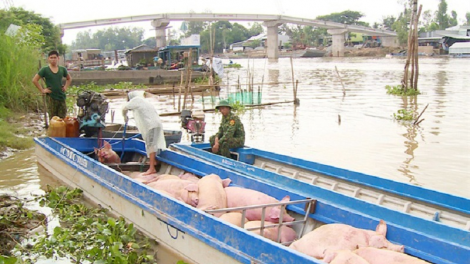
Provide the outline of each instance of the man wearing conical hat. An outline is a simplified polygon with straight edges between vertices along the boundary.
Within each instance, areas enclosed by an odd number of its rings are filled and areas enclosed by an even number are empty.
[[[222,120],[218,132],[214,135],[210,137],[210,143],[212,148],[212,152],[226,157],[230,158],[230,149],[232,148],[243,147],[245,142],[245,134],[244,127],[238,116],[237,116],[231,112],[231,107],[227,100],[221,100],[216,107],[217,111],[218,109],[222,115]]]

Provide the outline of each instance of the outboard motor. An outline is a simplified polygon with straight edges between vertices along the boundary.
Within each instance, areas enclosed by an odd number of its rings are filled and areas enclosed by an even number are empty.
[[[181,122],[182,126],[191,136],[191,141],[195,143],[200,143],[204,142],[205,124],[207,123],[203,120],[205,119],[205,115],[203,111],[195,111],[193,114],[191,110],[182,110],[181,115]]]
[[[105,116],[108,111],[108,104],[106,96],[95,92],[85,90],[87,91],[80,91],[77,95],[77,105],[79,108],[79,112],[76,118],[79,120],[80,126],[79,125],[80,132],[85,134],[85,137],[90,137],[97,134],[100,129],[105,127]]]

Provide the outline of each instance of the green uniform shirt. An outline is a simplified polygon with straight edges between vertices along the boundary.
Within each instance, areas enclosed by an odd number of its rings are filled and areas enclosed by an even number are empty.
[[[223,117],[217,135],[219,139],[219,144],[227,143],[231,143],[235,140],[239,144],[243,145],[245,140],[245,133],[243,125],[238,116],[230,112],[227,116]]]
[[[57,100],[61,101],[66,99],[66,95],[64,91],[62,91],[62,79],[67,77],[68,73],[66,68],[58,65],[58,69],[57,73],[53,73],[49,67],[50,66],[46,66],[46,67],[41,68],[38,73],[39,76],[45,79],[45,82],[47,86],[52,92],[49,94],[51,98]]]

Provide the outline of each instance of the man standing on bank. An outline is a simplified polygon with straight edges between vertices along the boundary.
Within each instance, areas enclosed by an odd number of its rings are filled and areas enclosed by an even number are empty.
[[[59,53],[55,50],[49,52],[48,57],[48,61],[49,65],[40,69],[38,73],[34,77],[32,81],[41,93],[46,96],[49,119],[53,117],[53,116],[57,116],[61,118],[65,118],[67,113],[66,98],[66,89],[70,86],[72,79],[66,68],[58,65],[59,57]],[[39,82],[39,80],[43,77],[47,88],[43,88]],[[62,86],[62,82],[63,78],[67,78],[64,86]]]
[[[245,134],[244,127],[238,116],[237,116],[231,112],[231,107],[227,100],[221,100],[216,107],[220,112],[223,116],[218,132],[214,135],[210,137],[210,143],[212,148],[212,152],[226,157],[230,158],[230,149],[232,148],[243,147],[245,142]]]

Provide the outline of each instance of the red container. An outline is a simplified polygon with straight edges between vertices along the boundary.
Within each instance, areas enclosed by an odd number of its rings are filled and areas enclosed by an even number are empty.
[[[73,117],[68,116],[63,120],[65,121],[66,129],[66,137],[78,137],[80,136],[79,129],[79,123],[78,119]]]

